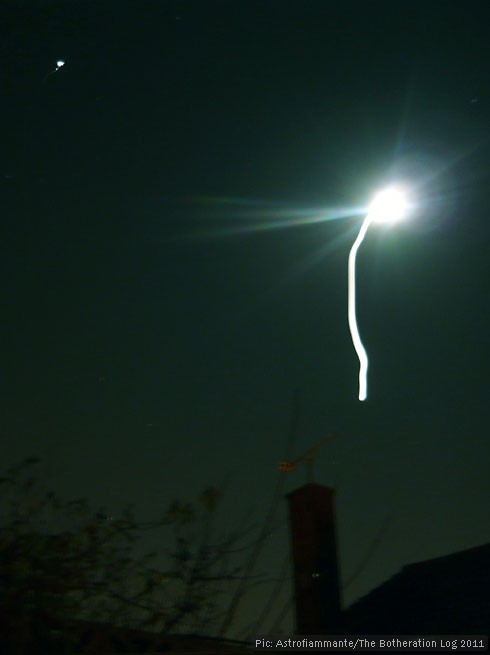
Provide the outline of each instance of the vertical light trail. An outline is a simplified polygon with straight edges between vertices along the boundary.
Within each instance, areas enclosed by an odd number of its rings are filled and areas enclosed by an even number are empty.
[[[357,325],[356,312],[356,258],[357,252],[366,234],[372,219],[368,213],[363,223],[357,237],[352,246],[348,260],[348,319],[352,340],[360,363],[359,376],[359,400],[364,401],[367,397],[367,381],[368,359],[366,351],[361,341]]]

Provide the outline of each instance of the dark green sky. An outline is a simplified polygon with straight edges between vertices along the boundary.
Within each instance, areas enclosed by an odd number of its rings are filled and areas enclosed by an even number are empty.
[[[116,508],[133,498],[145,512],[157,512],[175,495],[184,498],[212,483],[229,482],[227,511],[237,515],[254,506],[258,516],[276,481],[277,462],[283,457],[294,388],[301,395],[301,427],[294,450],[301,452],[335,429],[342,437],[321,452],[315,471],[317,482],[338,485],[338,516],[343,574],[348,577],[389,514],[395,517],[368,568],[346,593],[347,600],[367,591],[405,563],[484,543],[489,540],[488,505],[489,236],[488,207],[490,172],[490,41],[487,2],[279,2],[275,1],[46,2],[2,2],[1,17],[0,267],[2,284],[1,428],[5,463],[39,452],[58,487]],[[357,361],[347,326],[347,257],[371,194],[384,182],[401,178],[411,187],[418,206],[411,220],[394,228],[371,228],[358,258],[358,314],[360,331],[370,358],[368,402],[357,401]],[[267,230],[273,222],[339,213],[338,208],[351,208],[349,218]],[[219,232],[260,224],[259,231],[219,237]],[[286,532],[271,549],[278,553],[287,548]],[[305,481],[301,471],[289,483],[289,489]],[[66,66],[46,78],[60,58]]]

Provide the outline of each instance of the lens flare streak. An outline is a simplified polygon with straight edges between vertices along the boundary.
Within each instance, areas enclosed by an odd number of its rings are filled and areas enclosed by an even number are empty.
[[[306,207],[293,208],[289,207],[279,207],[274,202],[257,199],[248,199],[228,197],[211,197],[202,196],[191,199],[201,205],[206,205],[206,218],[234,220],[241,222],[235,225],[195,232],[191,236],[199,238],[218,236],[229,236],[276,230],[322,223],[353,217],[365,213],[365,207],[328,207],[324,208]]]
[[[348,260],[348,318],[349,326],[354,347],[358,356],[360,365],[359,374],[359,400],[364,401],[367,397],[367,381],[368,359],[366,351],[361,341],[357,324],[356,313],[356,283],[355,279],[356,273],[356,258],[357,252],[364,238],[372,220],[371,216],[367,215],[362,225],[357,237],[352,246]]]

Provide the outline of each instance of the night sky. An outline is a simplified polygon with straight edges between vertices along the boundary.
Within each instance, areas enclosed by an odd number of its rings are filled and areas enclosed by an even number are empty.
[[[489,542],[489,374],[490,26],[487,1],[203,1],[3,1],[0,16],[1,417],[2,457],[5,466],[39,453],[51,484],[69,497],[85,496],[115,513],[130,500],[144,516],[159,515],[173,498],[190,499],[208,485],[224,486],[223,527],[251,515],[259,522],[270,500],[287,445],[295,395],[299,400],[299,426],[292,454],[297,455],[336,430],[340,437],[320,451],[314,469],[315,482],[336,486],[339,547],[343,579],[349,578],[384,525],[388,526],[367,566],[343,595],[348,604],[407,564]],[[374,191],[399,180],[410,189],[415,207],[403,224],[370,227],[357,261],[358,326],[370,359],[368,400],[357,401],[358,363],[347,324],[347,257]],[[273,536],[258,570],[272,574],[290,547],[285,526]],[[301,468],[288,477],[285,492],[306,482]]]

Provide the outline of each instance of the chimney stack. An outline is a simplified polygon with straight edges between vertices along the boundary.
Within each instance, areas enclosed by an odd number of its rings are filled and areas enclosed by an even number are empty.
[[[336,543],[334,505],[334,490],[322,485],[309,483],[286,495],[289,507],[294,576],[296,615],[296,632],[301,635],[330,634],[339,634],[339,625],[341,605]]]

